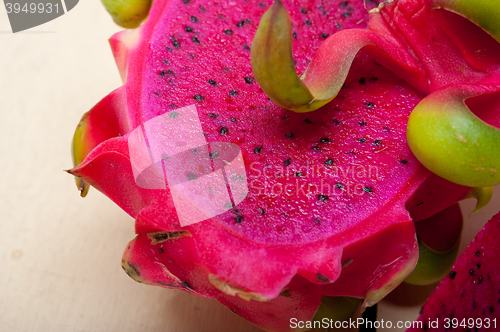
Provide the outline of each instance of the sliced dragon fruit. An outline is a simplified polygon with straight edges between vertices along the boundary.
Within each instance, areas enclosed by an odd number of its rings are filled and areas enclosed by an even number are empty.
[[[97,104],[81,122],[74,140],[75,167],[68,172],[78,177],[79,188],[85,193],[87,183],[101,191],[136,219],[136,237],[125,250],[122,266],[137,281],[169,288],[176,288],[201,296],[215,298],[233,311],[266,330],[290,331],[290,317],[312,321],[323,296],[346,296],[364,299],[364,307],[374,304],[400,283],[413,269],[418,259],[418,248],[413,222],[429,217],[468,195],[471,188],[440,179],[422,166],[412,154],[406,140],[406,128],[410,112],[426,96],[364,53],[356,55],[338,97],[314,113],[296,113],[285,110],[270,100],[254,79],[250,59],[250,48],[259,20],[269,6],[269,2],[244,1],[235,6],[232,2],[180,1],[155,0],[146,23],[137,29],[121,32],[111,38],[110,42],[124,85]],[[322,3],[301,0],[284,4],[290,12],[294,38],[293,55],[298,69],[302,71],[328,36],[340,30],[363,27],[369,18],[362,1],[330,1]],[[206,217],[204,221],[188,220],[191,213]],[[204,203],[195,200],[197,191]]]
[[[499,319],[500,307],[500,263],[498,259],[500,231],[500,214],[496,214],[476,236],[469,245],[464,253],[460,255],[448,276],[444,278],[424,305],[422,313],[418,320],[420,324],[416,324],[407,332],[420,331],[500,331],[500,325]]]

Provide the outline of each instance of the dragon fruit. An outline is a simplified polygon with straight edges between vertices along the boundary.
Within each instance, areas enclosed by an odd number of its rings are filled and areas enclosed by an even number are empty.
[[[145,23],[137,29],[120,32],[109,40],[124,85],[111,93],[84,115],[75,133],[73,144],[74,168],[70,170],[85,197],[89,184],[105,194],[135,219],[136,238],[129,243],[123,255],[122,266],[133,279],[147,284],[179,289],[201,296],[214,298],[244,318],[268,331],[289,331],[292,317],[300,321],[311,321],[324,297],[345,296],[363,299],[363,306],[373,305],[400,283],[413,269],[418,259],[418,246],[413,221],[424,220],[470,194],[472,188],[445,180],[431,173],[415,158],[406,141],[406,128],[411,111],[426,96],[363,52],[356,56],[337,97],[314,113],[295,113],[280,107],[270,100],[255,80],[250,61],[250,47],[260,19],[271,3],[267,1],[234,3],[227,1],[208,2],[200,0],[169,1],[155,0]],[[365,26],[368,16],[362,1],[330,1],[322,3],[301,0],[284,4],[290,12],[294,41],[293,58],[299,71],[305,70],[312,57],[330,35]],[[226,195],[224,200],[219,199],[207,178],[220,180],[218,190]],[[193,203],[195,192],[206,198],[202,207]],[[161,154],[165,146],[177,154]]]
[[[498,318],[500,309],[499,303],[500,289],[500,266],[498,258],[500,230],[500,214],[496,214],[476,236],[452,268],[448,276],[443,279],[437,288],[427,301],[419,318],[419,325],[415,324],[408,332],[419,331],[444,331],[448,330],[459,331],[496,331],[500,330]]]

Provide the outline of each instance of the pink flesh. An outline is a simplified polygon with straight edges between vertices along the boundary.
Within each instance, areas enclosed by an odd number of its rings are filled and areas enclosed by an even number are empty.
[[[469,323],[468,319],[474,319],[481,318],[482,325],[480,329],[479,321],[471,327],[458,326],[454,331],[465,331],[469,329],[476,331],[498,331],[498,319],[500,311],[500,263],[498,259],[500,231],[500,215],[496,214],[476,236],[463,254],[459,256],[449,275],[445,277],[423,307],[423,311],[419,319],[424,324],[422,329],[413,328],[406,331],[446,331],[444,325],[445,319],[456,319],[459,325],[465,319],[465,325]],[[439,318],[440,324],[436,329],[429,325],[429,321],[435,321]],[[490,319],[490,328],[485,327],[486,318]],[[492,320],[497,317],[496,329]]]

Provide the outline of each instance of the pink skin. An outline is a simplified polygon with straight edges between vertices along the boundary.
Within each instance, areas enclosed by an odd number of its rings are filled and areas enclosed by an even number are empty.
[[[116,34],[110,41],[125,84],[92,109],[93,118],[100,119],[112,112],[114,124],[119,130],[90,144],[92,150],[83,162],[71,171],[105,194],[136,219],[136,238],[125,251],[124,260],[136,267],[145,282],[171,288],[178,288],[202,296],[215,298],[255,324],[270,330],[285,331],[289,328],[287,317],[312,318],[323,295],[348,295],[367,299],[366,305],[373,304],[407,275],[416,263],[418,251],[411,214],[426,216],[447,207],[467,194],[468,188],[445,182],[436,191],[423,185],[432,175],[413,156],[405,140],[406,123],[411,110],[425,96],[363,54],[355,58],[341,96],[318,111],[310,114],[296,114],[280,108],[268,100],[257,84],[246,83],[243,77],[251,77],[249,53],[242,45],[250,42],[256,28],[256,22],[266,9],[248,1],[236,9],[221,5],[216,9],[226,20],[216,20],[215,9],[195,12],[200,22],[194,22],[190,17],[201,3],[191,0],[190,5],[156,0],[146,23],[139,30]],[[237,143],[242,150],[249,182],[265,179],[269,185],[308,184],[319,186],[323,180],[332,187],[344,180],[344,192],[319,201],[317,193],[271,195],[261,191],[257,185],[251,187],[246,200],[236,207],[244,220],[238,224],[233,210],[185,228],[180,227],[169,190],[145,189],[136,185],[131,167],[127,138],[130,132],[148,120],[173,109],[170,104],[180,107],[195,104],[208,142],[223,141]],[[296,5],[285,3],[291,13],[292,22],[303,22],[302,8],[309,8],[311,25],[297,24],[297,32],[308,42],[295,42],[294,55],[299,69],[303,70],[323,40],[317,38],[322,33],[333,34],[338,29],[326,25],[329,16],[313,12],[314,5],[306,0]],[[294,173],[309,165],[325,166],[325,161],[331,157],[344,172],[358,165],[370,165],[379,168],[379,177],[361,176],[359,191],[347,193],[347,178],[340,173],[333,176],[297,177]],[[269,302],[246,301],[223,292],[212,281],[214,276],[233,290],[239,290],[242,295],[255,294]],[[186,231],[191,235],[152,245],[147,233]],[[362,11],[361,1],[342,27],[351,28],[368,17]],[[411,57],[401,54],[407,63],[401,72],[421,78],[422,69],[413,66]],[[293,170],[294,177],[263,175],[265,171],[282,170],[287,157],[292,161],[286,170]],[[341,17],[339,3],[324,3],[324,10]],[[407,204],[421,198],[435,197],[434,204]],[[99,132],[103,122],[93,121],[88,132]],[[245,23],[239,31],[235,25],[243,17],[249,17],[252,24]],[[208,21],[213,23],[212,30],[199,28]],[[417,80],[419,87],[426,88],[427,81]],[[202,101],[192,98],[197,93],[204,94]],[[219,134],[222,126],[229,128],[227,133]],[[188,23],[195,32],[184,32]],[[228,96],[234,88],[239,93],[235,96]],[[216,85],[209,84],[207,79],[215,79]],[[190,68],[200,68],[195,76]],[[286,289],[292,296],[280,295]],[[233,34],[223,33],[230,26]],[[264,148],[255,153],[256,145]],[[265,207],[265,215],[257,211]],[[201,43],[192,42],[195,36]]]

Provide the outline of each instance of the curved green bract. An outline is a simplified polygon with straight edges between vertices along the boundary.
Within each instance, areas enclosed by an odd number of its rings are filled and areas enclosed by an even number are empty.
[[[477,118],[467,107],[464,102],[465,97],[452,89],[445,89],[432,93],[421,101],[415,108],[411,114],[408,122],[407,139],[411,150],[422,164],[437,175],[455,183],[472,187],[489,187],[500,183],[500,129],[494,127]]]
[[[108,12],[112,17],[115,23],[122,27],[129,29],[137,28],[144,20],[147,16],[149,12],[153,0],[101,0],[103,4]]]
[[[84,160],[88,153],[88,145],[84,142],[88,139],[86,134],[88,129],[88,117],[90,114],[90,112],[86,112],[80,121],[76,129],[73,137],[72,146],[72,154],[73,166],[77,166]],[[89,184],[77,177],[75,177],[75,181],[78,189],[79,189],[81,197],[85,197],[89,190]]]
[[[421,241],[419,241],[419,260],[414,270],[403,282],[414,285],[429,285],[439,281],[449,272],[455,261],[458,253],[459,245],[458,241],[452,249],[445,253],[437,253],[431,249]]]
[[[436,7],[440,7],[452,11],[465,17],[475,23],[493,36],[496,40],[500,42],[500,5],[498,0],[473,0],[475,1],[467,0],[436,0],[432,2]]]
[[[355,298],[349,297],[343,297],[323,296],[319,307],[314,317],[314,321],[322,322],[324,318],[327,319],[329,323],[331,319],[334,322],[347,320],[352,317],[356,310],[360,305],[363,300]]]
[[[475,208],[471,213],[471,215],[479,211],[489,203],[493,195],[494,189],[493,187],[485,187],[483,188],[472,188],[467,197],[468,198],[476,198],[477,200],[476,206]]]
[[[261,18],[258,29],[252,43],[251,54],[251,61],[253,73],[257,81],[268,97],[283,108],[289,109],[298,112],[304,112],[311,111],[320,107],[311,108],[314,102],[314,98],[305,85],[299,78],[295,69],[292,54],[292,38],[291,23],[289,15],[280,0],[276,0]]]

